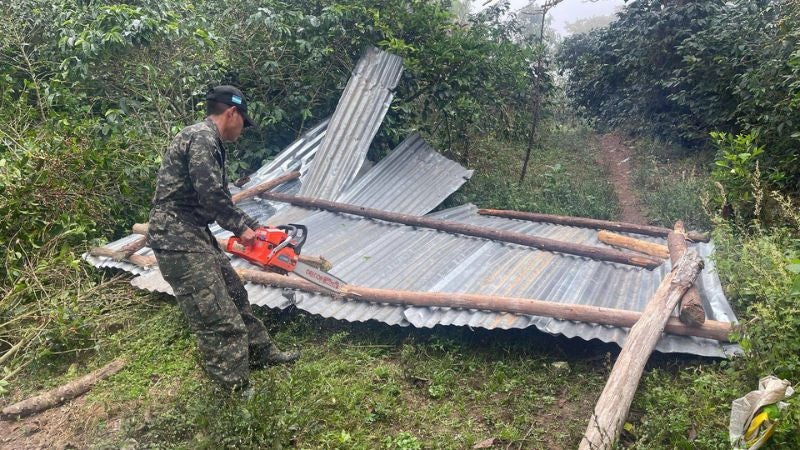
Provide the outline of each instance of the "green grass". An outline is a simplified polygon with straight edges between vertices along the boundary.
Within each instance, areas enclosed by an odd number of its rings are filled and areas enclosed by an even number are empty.
[[[606,219],[614,219],[620,213],[616,195],[607,175],[594,159],[591,142],[592,133],[587,128],[579,126],[574,128],[558,127],[545,132],[540,145],[533,150],[525,180],[520,183],[519,179],[525,154],[525,145],[521,143],[507,143],[488,138],[478,147],[484,155],[481,166],[469,168],[476,170],[474,176],[443,205],[452,206],[470,202],[484,208],[506,209]]]
[[[172,301],[166,301],[136,325],[100,342],[104,350],[89,364],[93,367],[122,354],[129,360],[124,370],[88,394],[87,408],[102,404],[104,412],[90,428],[87,445],[94,447],[116,447],[132,439],[147,448],[233,448],[268,447],[395,449],[432,448],[466,448],[488,438],[511,448],[575,446],[585,426],[585,414],[604,384],[607,368],[592,355],[614,350],[612,346],[553,337],[532,330],[492,331],[453,327],[420,330],[375,324],[352,324],[314,317],[298,311],[273,313],[267,321],[281,347],[300,347],[304,356],[293,366],[277,366],[254,372],[251,378],[257,394],[248,402],[218,390],[199,368],[194,342]],[[117,433],[107,432],[111,422],[120,423]]]
[[[712,184],[709,180],[709,173],[712,162],[710,153],[692,153],[680,147],[653,140],[640,139],[635,145],[634,167],[632,179],[645,214],[651,223],[671,228],[677,220],[683,220],[688,229],[708,230],[712,227],[709,215],[703,206],[703,198],[709,197]]]

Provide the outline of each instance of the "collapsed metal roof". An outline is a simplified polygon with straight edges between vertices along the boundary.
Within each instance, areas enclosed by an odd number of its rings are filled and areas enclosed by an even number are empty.
[[[488,294],[642,311],[670,267],[669,262],[652,271],[635,267],[535,249],[522,246],[341,214],[300,208],[254,198],[239,205],[262,223],[304,223],[310,235],[303,254],[323,256],[334,264],[331,273],[355,285],[402,290]],[[327,156],[349,160],[347,165],[328,160],[325,177],[317,178],[313,160],[330,135],[346,140],[353,137],[331,129],[348,125],[331,119],[311,129],[253,176],[247,188],[297,169],[303,174],[300,179],[275,189],[282,192],[305,192],[308,196],[330,195],[333,200],[367,207],[455,221],[596,246],[606,246],[597,240],[596,230],[478,215],[473,204],[430,213],[471,176],[472,172],[437,153],[415,133],[372,168],[358,177],[366,151],[359,148],[331,144],[344,154]],[[351,321],[377,320],[391,325],[429,327],[439,324],[501,329],[535,327],[549,333],[623,344],[628,332],[622,328],[523,315],[463,309],[410,307],[337,299],[323,295],[289,291],[247,283],[251,303],[280,309],[292,305],[316,315]],[[707,264],[697,282],[709,319],[736,323],[712,264],[713,244],[693,244]],[[719,357],[735,352],[739,348],[709,339],[664,335],[656,349],[662,352],[676,352]],[[86,259],[98,267],[117,267],[138,275],[131,284],[142,289],[172,293],[156,267],[145,270],[131,264],[86,255]],[[136,237],[131,235],[107,246],[117,250]],[[380,124],[385,108],[375,116],[363,118]],[[212,231],[221,238],[231,234],[214,225]],[[395,64],[388,59],[372,57],[373,64]],[[385,71],[372,69],[363,71],[381,79]],[[247,262],[233,257],[235,266],[250,266]],[[342,96],[360,96],[359,88]],[[664,239],[635,236],[657,242]],[[363,90],[375,83],[360,83]],[[328,168],[338,166],[335,176]],[[148,248],[137,253],[150,254]],[[343,99],[339,105],[351,103]]]

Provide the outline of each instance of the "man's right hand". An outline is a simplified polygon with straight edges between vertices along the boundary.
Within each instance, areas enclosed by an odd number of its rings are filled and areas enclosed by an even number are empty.
[[[249,227],[245,229],[245,231],[239,237],[243,244],[250,246],[255,240],[256,238],[256,233]]]

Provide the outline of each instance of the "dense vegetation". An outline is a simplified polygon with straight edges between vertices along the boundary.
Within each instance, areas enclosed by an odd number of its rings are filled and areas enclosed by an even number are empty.
[[[84,419],[86,444],[120,447],[127,438],[151,446],[268,446],[421,448],[427,442],[462,448],[492,436],[508,447],[576,443],[594,395],[601,389],[611,357],[592,358],[616,349],[525,332],[475,333],[469,330],[404,330],[323,320],[295,312],[272,314],[280,342],[301,344],[309,357],[290,369],[274,368],[255,374],[260,391],[247,404],[207,393],[212,387],[192,358],[193,341],[170,299],[136,292],[123,280],[86,268],[78,256],[101,239],[123,236],[131,223],[144,220],[162,147],[178,129],[202,117],[204,92],[217,83],[237,83],[249,96],[259,130],[246,134],[234,149],[231,176],[248,174],[309,127],[331,114],[355,61],[368,44],[402,55],[406,71],[369,157],[379,159],[412,129],[418,129],[444,154],[477,171],[475,177],[447,205],[473,201],[480,205],[614,219],[620,210],[603,169],[594,162],[592,133],[566,109],[563,93],[547,73],[533,73],[544,48],[530,43],[531,16],[512,17],[503,3],[470,16],[447,0],[330,0],[136,1],[22,0],[0,4],[0,263],[0,395],[24,396],[124,354],[130,367],[94,392],[89,401],[104,408],[105,414]],[[712,228],[718,251],[716,263],[744,329],[738,336],[746,357],[720,362],[658,356],[643,383],[623,439],[644,448],[724,448],[730,400],[754,388],[758,377],[773,373],[797,383],[800,378],[800,274],[800,222],[793,199],[800,180],[797,155],[800,93],[800,11],[793,1],[638,1],[629,3],[612,25],[567,39],[559,52],[570,98],[582,113],[600,126],[637,132],[634,180],[651,221],[667,226],[680,217],[697,227]],[[532,103],[546,105],[528,178],[516,182],[527,145]],[[773,440],[778,445],[799,447],[797,399]],[[123,422],[110,434],[111,418]]]
[[[628,4],[611,26],[568,38],[560,50],[559,59],[562,69],[569,74],[567,89],[577,105],[603,125],[658,135],[666,140],[698,148],[708,147],[715,141],[720,142],[718,162],[725,172],[741,171],[733,175],[744,179],[743,172],[752,173],[757,161],[760,165],[761,178],[771,186],[797,195],[800,191],[800,161],[798,157],[800,114],[800,5],[794,0],[679,1],[640,0]],[[745,200],[740,209],[752,208],[751,198],[729,198],[735,207]],[[734,141],[736,135],[748,135],[749,145]],[[712,140],[711,131],[722,133]],[[755,148],[764,149],[756,155]]]

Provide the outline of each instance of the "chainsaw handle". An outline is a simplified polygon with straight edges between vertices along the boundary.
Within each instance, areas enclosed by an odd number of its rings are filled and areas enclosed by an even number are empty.
[[[307,226],[300,224],[289,224],[289,226],[294,227],[296,231],[300,229],[301,233],[298,237],[295,233],[295,238],[296,240],[294,244],[295,251],[299,255],[301,251],[302,247],[306,241],[308,233]]]

